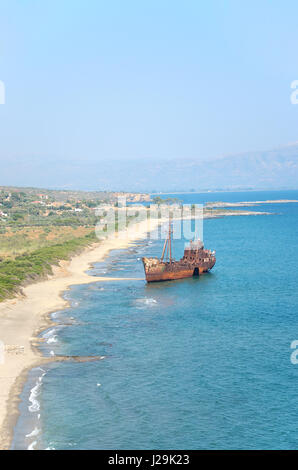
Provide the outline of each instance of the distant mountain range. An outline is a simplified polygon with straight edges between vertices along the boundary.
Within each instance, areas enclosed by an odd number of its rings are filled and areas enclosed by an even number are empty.
[[[64,161],[40,157],[30,158],[8,159],[2,163],[0,174],[0,185],[28,186],[43,187],[58,189],[105,190],[151,192],[155,191],[172,192],[176,191],[232,189],[298,189],[298,143],[268,151],[252,152],[206,160],[184,159],[174,160],[164,160],[148,159],[144,160],[94,161],[86,160]]]

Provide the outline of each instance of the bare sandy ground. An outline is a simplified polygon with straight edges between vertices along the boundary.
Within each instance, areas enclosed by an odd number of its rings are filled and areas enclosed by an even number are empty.
[[[110,250],[127,248],[131,242],[139,238],[144,238],[147,232],[154,230],[158,224],[158,220],[151,220],[150,224],[146,221],[139,222],[126,230],[126,236],[121,238],[108,239],[88,248],[82,253],[74,257],[68,262],[62,262],[58,267],[54,267],[54,274],[48,279],[28,286],[23,289],[24,295],[12,300],[6,301],[0,304],[0,340],[4,345],[4,360],[1,364],[1,353],[0,357],[0,450],[10,449],[13,432],[18,416],[19,396],[28,373],[33,367],[50,361],[41,355],[36,347],[38,333],[52,324],[49,315],[52,312],[69,307],[68,302],[60,295],[72,285],[114,280],[116,278],[94,277],[85,273],[92,263],[100,261],[107,255]]]

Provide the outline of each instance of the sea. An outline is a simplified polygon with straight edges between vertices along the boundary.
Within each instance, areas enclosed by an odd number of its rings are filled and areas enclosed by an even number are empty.
[[[298,203],[267,203],[243,209],[271,213],[266,215],[215,218],[204,221],[204,242],[207,249],[216,250],[217,263],[210,273],[195,278],[159,283],[145,284],[141,256],[160,256],[164,240],[148,239],[135,241],[128,249],[112,251],[103,262],[94,264],[91,275],[142,279],[104,282],[71,287],[64,295],[72,307],[52,314],[58,325],[43,332],[42,352],[46,355],[101,356],[101,360],[93,362],[59,362],[33,369],[30,373],[21,395],[20,416],[14,432],[12,449],[298,449],[298,367],[294,343],[298,338]],[[232,202],[298,199],[298,191],[255,192],[251,191],[172,195],[189,204],[216,201]],[[185,240],[174,240],[173,255],[177,260],[183,255]]]

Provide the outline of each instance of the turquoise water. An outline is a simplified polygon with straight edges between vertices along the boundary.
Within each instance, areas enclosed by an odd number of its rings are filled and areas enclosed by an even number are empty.
[[[73,287],[67,294],[73,308],[54,314],[61,327],[47,332],[45,354],[104,355],[104,360],[90,363],[61,363],[33,371],[22,395],[22,414],[16,429],[14,448],[27,447],[65,449],[292,449],[298,448],[297,418],[298,414],[298,366],[290,362],[290,343],[298,338],[298,204],[267,204],[252,209],[272,212],[272,216],[230,217],[204,221],[204,240],[206,248],[216,249],[217,263],[212,272],[198,278],[147,285],[144,281],[121,281]],[[145,241],[134,243],[130,249],[111,253],[105,262],[95,265],[94,274],[103,273],[113,276],[135,277],[144,276],[140,257],[144,255],[160,255],[163,240]],[[196,203],[211,200],[236,201],[298,198],[298,191],[264,193],[235,193],[178,195],[186,202]],[[175,240],[174,255],[178,258],[183,254],[184,240]],[[35,428],[33,435],[24,439],[25,429],[30,433]]]

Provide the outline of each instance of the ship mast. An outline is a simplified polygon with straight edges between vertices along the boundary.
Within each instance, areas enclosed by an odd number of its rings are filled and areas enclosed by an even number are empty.
[[[162,254],[160,259],[162,262],[165,254],[166,247],[167,249],[166,259],[169,259],[170,264],[172,261],[172,248],[171,244],[172,234],[171,220],[169,220],[169,229],[168,236],[165,241],[163,248]]]
[[[171,220],[169,220],[169,241],[168,245],[169,249],[169,261],[171,264],[172,260],[172,231]]]

